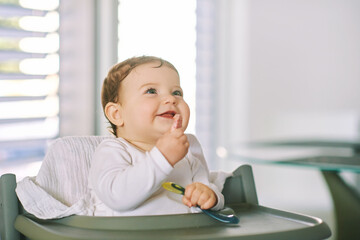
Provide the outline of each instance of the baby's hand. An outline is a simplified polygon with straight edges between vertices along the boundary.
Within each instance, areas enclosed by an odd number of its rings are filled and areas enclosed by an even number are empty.
[[[217,202],[217,198],[215,194],[212,189],[211,189],[207,186],[201,183],[197,182],[190,184],[185,188],[185,193],[182,199],[182,202],[189,207],[196,206],[200,206],[201,209],[209,209],[215,206]]]
[[[182,124],[181,117],[178,113],[174,118],[174,123],[169,132],[166,133],[157,141],[156,146],[172,166],[173,166],[179,161],[184,158],[188,151],[189,143],[187,137],[181,127]]]

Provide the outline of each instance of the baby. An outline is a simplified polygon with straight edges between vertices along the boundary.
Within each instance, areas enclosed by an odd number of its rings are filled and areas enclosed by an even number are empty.
[[[101,216],[120,216],[143,215],[176,214],[194,212],[192,207],[199,206],[203,209],[221,210],[224,205],[224,197],[216,186],[209,182],[209,171],[199,143],[195,136],[184,133],[189,122],[190,112],[188,105],[184,100],[178,72],[172,64],[160,58],[149,56],[141,56],[128,59],[112,67],[104,81],[102,91],[102,104],[105,116],[109,120],[112,132],[116,137],[104,140],[97,148],[94,154],[89,176],[89,184],[91,191],[91,200],[94,205],[94,215]],[[184,197],[162,189],[161,184],[166,181],[170,181],[186,187]]]

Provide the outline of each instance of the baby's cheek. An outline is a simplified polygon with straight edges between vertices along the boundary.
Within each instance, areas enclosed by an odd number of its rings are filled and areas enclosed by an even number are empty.
[[[182,123],[182,129],[185,131],[188,125],[190,116],[190,110],[188,105],[184,102],[184,105],[183,103],[181,107],[180,111],[181,109]]]

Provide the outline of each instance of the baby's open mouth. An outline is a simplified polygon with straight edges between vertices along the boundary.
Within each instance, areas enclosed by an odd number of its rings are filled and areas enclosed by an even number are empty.
[[[158,116],[166,118],[171,118],[171,119],[175,116],[176,112],[174,111],[167,111],[163,113],[156,115]]]

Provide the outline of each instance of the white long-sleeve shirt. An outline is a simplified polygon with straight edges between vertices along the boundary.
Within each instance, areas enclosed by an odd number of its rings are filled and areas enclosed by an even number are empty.
[[[159,150],[155,147],[151,150],[145,152],[137,148],[122,138],[106,139],[96,149],[91,166],[89,176],[89,185],[91,196],[91,204],[93,208],[94,216],[123,216],[146,215],[175,214],[194,212],[193,210],[184,205],[181,200],[182,196],[165,190],[161,186],[162,183],[168,181],[174,182],[185,187],[194,182],[200,182],[210,187],[215,193],[217,197],[217,204],[211,209],[220,210],[224,205],[224,197],[216,186],[209,181],[209,171],[199,143],[194,135],[186,134],[190,145],[187,155],[180,161],[172,167]]]

